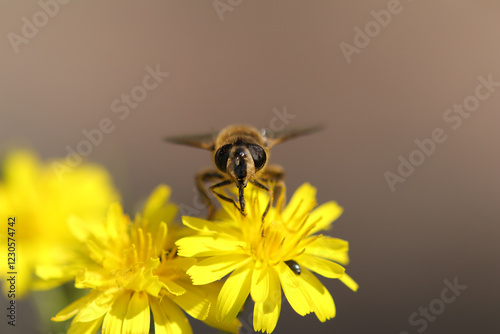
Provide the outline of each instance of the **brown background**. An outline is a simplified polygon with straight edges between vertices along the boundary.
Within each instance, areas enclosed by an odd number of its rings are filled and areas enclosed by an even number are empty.
[[[442,118],[447,109],[474,93],[480,75],[492,74],[495,81],[500,81],[500,2],[491,0],[459,1],[401,1],[402,11],[348,63],[338,46],[342,41],[353,45],[354,29],[374,20],[369,11],[386,9],[389,1],[243,1],[220,20],[211,1],[105,1],[76,1],[60,6],[58,13],[26,44],[20,44],[17,55],[7,37],[9,31],[20,35],[24,17],[31,19],[41,9],[36,1],[3,1],[0,10],[0,136],[2,153],[13,144],[29,145],[46,158],[67,155],[66,146],[74,148],[85,138],[81,131],[95,129],[103,118],[110,118],[116,128],[86,158],[109,168],[129,210],[161,182],[172,186],[174,202],[192,205],[194,173],[210,164],[208,152],[162,143],[161,136],[212,131],[234,123],[249,123],[259,128],[269,127],[276,108],[295,115],[288,128],[325,122],[327,130],[274,148],[272,160],[286,167],[289,193],[306,180],[318,188],[319,203],[335,199],[346,209],[331,234],[351,241],[349,273],[361,284],[358,293],[353,293],[337,281],[323,280],[337,302],[337,317],[321,325],[313,314],[302,319],[285,304],[275,333],[305,332],[326,333],[415,333],[422,327],[410,325],[408,317],[440,296],[446,279],[468,286],[466,290],[427,326],[425,333],[497,333],[500,304],[498,258],[500,161],[499,154],[500,88],[454,131]],[[407,158],[416,147],[413,140],[429,138],[434,128],[442,128],[448,137],[404,183],[398,183],[392,193],[384,177],[384,171],[397,172],[399,154]],[[142,82],[147,66],[156,67],[171,74],[122,121],[109,107],[113,101]],[[18,314],[19,332],[34,332],[36,324],[29,305]]]

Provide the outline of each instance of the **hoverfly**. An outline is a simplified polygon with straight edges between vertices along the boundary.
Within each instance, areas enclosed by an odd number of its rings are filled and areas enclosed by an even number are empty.
[[[244,190],[249,182],[257,187],[266,191],[272,196],[272,192],[266,183],[270,181],[282,182],[284,175],[283,168],[277,165],[268,165],[270,154],[270,148],[289,139],[315,132],[323,127],[318,126],[286,131],[271,135],[264,131],[260,132],[253,127],[245,125],[230,125],[219,132],[200,135],[171,137],[164,138],[168,142],[196,147],[212,151],[212,159],[217,169],[207,169],[196,175],[196,185],[203,199],[208,205],[208,217],[213,217],[214,207],[206,191],[205,182],[218,181],[209,187],[210,191],[220,199],[233,203],[240,212],[245,216],[245,207]],[[232,198],[215,190],[219,188],[228,186],[234,183],[238,189],[238,203]],[[269,202],[262,218],[264,220],[271,203]]]

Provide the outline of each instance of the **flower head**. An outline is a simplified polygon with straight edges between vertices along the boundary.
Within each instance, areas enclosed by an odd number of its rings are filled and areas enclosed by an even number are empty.
[[[63,178],[58,177],[50,165],[41,163],[34,153],[27,151],[15,151],[7,155],[3,163],[3,171],[0,183],[0,217],[15,217],[16,262],[15,271],[19,272],[16,283],[16,298],[23,297],[30,289],[41,288],[50,288],[63,282],[66,278],[56,281],[39,281],[35,275],[35,268],[39,265],[60,265],[73,262],[75,240],[67,227],[67,219],[72,214],[79,215],[91,224],[104,215],[110,203],[116,201],[119,197],[112,184],[110,176],[102,167],[92,164],[82,164],[65,173]],[[0,235],[1,248],[6,250],[7,235],[4,230]],[[1,264],[7,263],[6,252],[0,253]],[[2,265],[0,269],[0,277],[4,277],[6,268]]]
[[[171,191],[165,186],[160,186],[149,198],[141,215],[137,215],[134,221],[130,221],[129,217],[123,214],[120,204],[111,204],[104,224],[90,226],[83,220],[74,217],[70,222],[72,231],[86,246],[86,259],[80,261],[80,267],[76,272],[75,287],[85,289],[90,289],[90,293],[67,307],[54,317],[53,321],[64,321],[74,316],[69,333],[94,333],[102,326],[103,333],[148,333],[150,325],[150,314],[152,314],[156,333],[191,333],[191,328],[182,310],[195,318],[202,320],[213,326],[218,326],[230,332],[236,332],[239,325],[237,321],[224,325],[216,323],[214,310],[210,311],[210,304],[215,301],[221,285],[215,284],[203,288],[194,286],[185,271],[198,261],[193,258],[182,258],[177,256],[174,242],[178,235],[183,235],[183,231],[175,229],[171,223],[178,209],[173,205],[166,202]],[[56,275],[58,271],[46,269],[48,275]]]
[[[214,222],[192,217],[183,217],[183,224],[199,232],[197,235],[186,237],[176,242],[179,249],[178,254],[187,257],[206,257],[187,271],[195,285],[210,284],[229,274],[217,299],[217,316],[224,321],[230,321],[238,315],[249,293],[254,301],[254,330],[272,332],[277,323],[281,307],[281,289],[294,310],[301,315],[314,312],[321,322],[336,316],[333,299],[328,291],[312,272],[328,278],[338,278],[352,290],[357,290],[357,284],[345,273],[345,269],[338,263],[348,264],[348,244],[345,240],[314,234],[321,230],[328,229],[331,223],[341,215],[343,209],[334,202],[328,202],[316,208],[316,189],[308,184],[304,184],[295,193],[286,207],[284,207],[284,189],[280,194],[275,207],[271,207],[263,222],[262,216],[269,201],[268,193],[249,185],[245,192],[248,211],[244,217],[231,203],[220,201],[223,209]]]

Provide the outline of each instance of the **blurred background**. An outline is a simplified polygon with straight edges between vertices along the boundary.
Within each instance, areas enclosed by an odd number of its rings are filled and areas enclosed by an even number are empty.
[[[337,317],[321,324],[314,315],[298,316],[285,302],[275,333],[305,332],[326,333],[499,333],[497,314],[500,308],[499,263],[500,134],[498,127],[500,120],[500,2],[491,0],[457,1],[247,1],[93,1],[63,3],[44,1],[1,1],[0,15],[0,154],[18,146],[33,148],[44,159],[71,156],[71,152],[85,152],[84,160],[99,163],[109,169],[129,213],[161,182],[173,187],[173,202],[193,207],[195,172],[211,165],[209,152],[162,142],[162,136],[204,133],[218,130],[229,124],[241,123],[272,131],[325,123],[326,130],[273,148],[272,162],[284,165],[289,196],[301,183],[309,182],[318,188],[318,202],[337,200],[346,210],[329,234],[349,240],[351,261],[346,270],[361,286],[356,294],[335,280],[323,280],[337,304]],[[42,333],[41,321],[29,299],[19,306],[17,333]],[[443,300],[443,290],[454,283],[462,287],[454,293],[448,288]],[[86,134],[101,132],[90,146]],[[11,331],[2,315],[1,332]],[[213,331],[195,324],[195,333]],[[426,143],[427,154],[415,142]],[[441,134],[432,139],[434,129]]]

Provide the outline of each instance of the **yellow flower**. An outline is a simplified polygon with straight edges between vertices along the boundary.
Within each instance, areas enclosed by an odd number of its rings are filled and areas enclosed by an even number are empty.
[[[119,204],[111,204],[105,222],[101,225],[87,225],[85,221],[75,218],[70,220],[71,230],[87,247],[88,259],[76,276],[75,287],[83,289],[91,289],[90,293],[71,304],[56,315],[52,320],[61,321],[74,317],[68,333],[94,333],[102,326],[102,333],[149,333],[150,325],[150,314],[152,313],[156,333],[192,333],[191,328],[182,310],[193,317],[230,332],[237,332],[239,325],[237,321],[227,324],[219,324],[215,319],[215,313],[210,307],[216,300],[221,285],[213,284],[206,287],[194,287],[185,271],[198,261],[193,258],[182,258],[177,256],[174,242],[177,235],[185,235],[179,228],[170,237],[170,224],[177,212],[177,207],[167,202],[171,190],[165,186],[159,186],[149,198],[141,215],[137,215],[133,222],[123,213]],[[46,273],[56,275],[58,270]]]
[[[304,184],[296,191],[288,205],[283,209],[285,190],[281,192],[276,204],[271,209],[262,223],[262,215],[269,200],[267,193],[254,187],[248,186],[245,193],[248,210],[245,217],[231,203],[220,201],[224,211],[213,221],[184,216],[183,221],[186,226],[198,231],[197,235],[183,238],[176,243],[179,255],[187,257],[206,257],[187,271],[195,285],[207,284],[218,280],[229,274],[218,297],[216,309],[218,318],[224,321],[230,321],[238,315],[249,293],[255,304],[254,309],[253,324],[256,331],[272,332],[277,323],[281,307],[281,288],[292,307],[298,314],[303,315],[314,312],[318,318],[322,322],[335,316],[335,308],[333,300],[329,292],[311,271],[328,278],[338,278],[355,292],[359,286],[344,272],[344,268],[335,262],[344,264],[348,262],[348,243],[343,240],[321,235],[313,235],[318,231],[329,228],[330,224],[341,215],[343,209],[334,202],[329,202],[314,209],[316,189],[308,184]]]
[[[75,242],[67,226],[67,219],[70,214],[77,214],[91,223],[104,215],[110,203],[118,200],[118,195],[111,182],[109,174],[102,168],[93,164],[83,164],[69,171],[61,179],[49,164],[42,164],[33,152],[25,151],[16,151],[7,155],[3,163],[3,174],[0,183],[0,218],[6,225],[8,217],[15,217],[15,233],[12,237],[15,241],[16,253],[14,271],[18,272],[16,284],[16,298],[22,298],[30,289],[41,288],[49,288],[62,283],[66,278],[56,281],[41,283],[34,275],[36,265],[49,265],[69,263],[73,260],[73,246]],[[0,276],[5,283],[7,255],[3,250],[0,254]],[[2,229],[0,236],[0,248],[6,251],[7,229]],[[9,289],[7,284],[3,284],[4,292]]]

